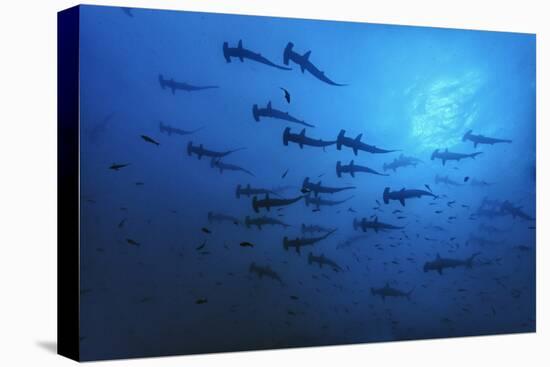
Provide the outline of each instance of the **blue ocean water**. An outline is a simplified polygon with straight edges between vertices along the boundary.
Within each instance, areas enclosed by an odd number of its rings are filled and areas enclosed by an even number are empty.
[[[85,360],[386,341],[535,331],[535,35],[261,17],[81,6],[80,132],[81,248],[81,357]],[[236,49],[240,39],[243,47],[290,71],[248,59],[224,59],[223,44]],[[284,129],[330,144],[324,147],[283,143]],[[299,198],[295,203],[272,208],[253,207],[254,196],[258,202]],[[263,113],[288,112],[295,121],[252,115],[255,103]],[[352,162],[373,171],[337,174],[337,162],[345,168]],[[334,193],[324,193],[303,184],[305,179],[329,188],[354,187]],[[237,185],[272,191],[237,198]],[[420,198],[398,199],[402,188],[422,190]],[[185,91],[171,81],[218,88]],[[262,216],[285,223],[258,227],[252,223]],[[336,231],[303,233],[302,225],[317,225]],[[200,146],[212,152],[231,152],[220,159],[197,153]],[[290,41],[297,56],[284,65],[284,51]],[[461,153],[460,160],[444,160],[446,153]],[[168,133],[166,126],[184,130],[189,134]],[[489,145],[483,136],[507,140]],[[360,141],[365,144],[355,155],[352,146]],[[215,214],[225,214],[230,219],[216,222]],[[400,228],[374,230],[383,223]],[[385,187],[395,194],[383,200]],[[374,146],[391,152],[371,153]],[[325,73],[315,76],[311,64]],[[395,161],[408,165],[391,169]],[[345,86],[328,84],[323,78]]]

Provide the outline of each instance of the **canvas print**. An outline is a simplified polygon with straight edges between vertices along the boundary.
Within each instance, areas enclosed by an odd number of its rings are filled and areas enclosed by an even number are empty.
[[[81,6],[79,16],[80,291],[79,358],[89,360],[301,347],[527,332],[535,332],[535,173],[535,35],[512,33],[111,7]]]

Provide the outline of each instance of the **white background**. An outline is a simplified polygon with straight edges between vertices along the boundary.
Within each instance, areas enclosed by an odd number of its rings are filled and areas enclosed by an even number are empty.
[[[0,366],[63,366],[75,363],[55,354],[56,328],[56,12],[77,3],[62,0],[18,1],[3,2],[0,12],[0,296]],[[280,16],[400,24],[512,31],[537,33],[537,157],[538,161],[537,224],[537,318],[538,330],[536,334],[358,345],[352,346],[287,350],[272,352],[255,352],[132,360],[136,366],[268,366],[311,364],[318,366],[357,365],[373,366],[402,364],[409,366],[548,366],[550,362],[548,287],[549,252],[546,248],[549,230],[546,209],[548,205],[548,164],[549,112],[549,12],[544,5],[548,1],[475,1],[413,0],[391,1],[346,0],[330,1],[267,0],[137,1],[90,1],[86,3]],[[123,366],[130,361],[100,362],[104,366]]]

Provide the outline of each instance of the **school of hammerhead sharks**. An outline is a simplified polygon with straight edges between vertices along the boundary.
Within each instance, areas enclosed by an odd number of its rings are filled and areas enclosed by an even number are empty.
[[[223,223],[261,230],[269,226],[279,226],[285,230],[291,227],[300,228],[301,234],[295,237],[283,236],[281,250],[301,255],[305,249],[307,256],[304,260],[309,264],[339,272],[349,271],[350,267],[341,264],[333,258],[315,250],[317,244],[330,238],[339,229],[316,224],[291,225],[282,220],[284,209],[303,202],[313,212],[318,212],[324,207],[342,207],[350,198],[339,200],[328,199],[335,194],[356,190],[354,185],[329,186],[309,177],[302,177],[299,186],[262,187],[245,183],[237,185],[234,192],[236,199],[250,201],[250,213],[243,218],[220,211],[208,211],[206,219],[210,227]],[[395,149],[385,149],[369,144],[363,140],[363,134],[352,137],[343,129],[332,139],[321,139],[305,133],[314,130],[315,125],[276,107],[270,101],[265,105],[252,104],[249,117],[252,124],[266,120],[281,124],[281,135],[274,137],[282,142],[283,147],[295,143],[299,148],[324,149],[334,146],[338,151],[347,150],[353,155],[350,161],[335,161],[333,173],[337,179],[348,175],[352,180],[358,175],[387,176],[405,167],[424,163],[421,159],[406,155]],[[244,47],[240,39],[233,47],[225,41],[220,49],[227,64],[251,62],[261,64],[268,70],[298,70],[306,77],[311,77],[334,88],[346,88],[346,84],[337,83],[312,61],[311,51],[298,51],[298,47],[289,41],[282,51],[282,64],[277,64],[259,53]],[[433,191],[428,183],[424,187],[402,188],[380,187],[380,196],[374,211],[393,202],[393,214],[397,220],[404,219],[404,211],[408,201],[414,199],[429,200],[431,205],[440,205],[434,213],[443,214],[443,209],[459,207],[460,203]],[[438,255],[418,266],[419,271],[432,272],[441,276],[455,268],[469,268],[497,263],[502,259],[482,259],[481,247],[499,242],[471,234],[467,242],[474,245],[474,249],[464,257],[447,257]],[[235,153],[244,148],[220,150],[190,139],[182,148],[189,159],[195,158],[221,173],[256,177],[252,171],[240,165],[229,162]],[[535,219],[520,206],[506,200],[495,200],[485,197],[477,209],[470,211],[469,205],[462,205],[470,220],[502,218],[507,217],[527,223],[529,229],[535,229]],[[337,244],[338,249],[348,247],[363,241],[369,236],[375,236],[379,233],[396,233],[408,239],[406,228],[398,222],[388,223],[379,220],[377,214],[369,217],[355,217],[348,228],[358,232]],[[180,93],[206,93],[219,87],[215,85],[195,85],[158,74],[159,93],[176,96]],[[283,286],[287,285],[285,277],[268,263],[253,261],[242,271],[248,271],[249,277],[262,279]],[[383,300],[394,298],[412,299],[414,289],[402,289],[389,282],[370,287],[370,294]],[[444,166],[450,162],[472,159],[482,155],[481,151],[461,153],[442,148],[432,152],[428,159]],[[469,130],[462,136],[462,141],[473,145],[474,150],[480,146],[493,146],[499,144],[512,144],[512,140],[485,136]],[[456,181],[446,176],[435,175],[435,184],[450,187],[467,185],[485,187],[493,184],[488,182],[469,177]],[[379,170],[356,163],[358,156],[368,154],[397,155]],[[158,129],[161,135],[190,137],[203,128],[188,130],[159,121]],[[507,230],[485,223],[479,224],[479,231],[491,236],[503,234]],[[520,244],[514,247],[518,254],[533,253],[534,246]],[[109,169],[115,172],[123,170],[132,163],[112,163]],[[141,139],[147,144],[160,145],[159,140],[148,135],[140,135]],[[206,240],[194,250],[199,254],[209,255]],[[291,91],[281,87],[281,93],[287,105],[291,104]],[[431,224],[428,228],[436,232],[444,233],[449,229]],[[255,243],[245,241],[238,243],[243,249],[256,247]],[[132,246],[140,246],[141,242],[133,238],[126,238],[126,243]],[[213,232],[206,226],[200,229],[206,238]],[[208,298],[202,297],[195,300],[197,305],[208,303]],[[451,223],[457,218],[451,215],[446,222]],[[129,8],[123,11],[129,16],[133,16]],[[357,212],[350,206],[346,214]],[[410,257],[406,259],[415,265],[417,261]],[[297,190],[294,194],[284,194],[291,189]],[[281,180],[287,176],[288,168],[281,176]],[[375,243],[374,248],[382,252],[379,245]],[[117,226],[123,227],[125,219]],[[437,241],[426,237],[425,241]],[[456,236],[449,239],[456,242]],[[298,296],[291,296],[295,301]]]

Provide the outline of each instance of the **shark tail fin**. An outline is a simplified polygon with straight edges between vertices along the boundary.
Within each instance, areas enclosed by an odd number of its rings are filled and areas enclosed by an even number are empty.
[[[258,122],[260,121],[260,118],[258,109],[258,105],[256,104],[254,104],[252,109],[253,115],[255,121]]]
[[[389,195],[390,189],[391,188],[387,187],[384,189],[383,196],[383,202],[386,204],[390,203],[389,202]]]
[[[288,146],[288,144],[290,133],[290,127],[286,127],[283,133],[283,144],[286,146]]]
[[[345,134],[345,130],[343,128],[339,133],[337,137],[336,143],[337,147],[337,150],[341,150],[341,148],[343,144]]]
[[[225,59],[227,63],[230,63],[231,61],[228,48],[228,42],[224,42],[223,45],[223,54]]]
[[[290,57],[293,50],[293,48],[294,44],[292,42],[288,42],[288,43],[285,48],[283,56],[283,61],[284,65],[288,65],[289,63]]]
[[[466,262],[466,267],[468,268],[472,268],[474,258],[481,254],[481,252],[476,252],[469,257]]]
[[[341,178],[341,161],[337,161],[336,167],[336,171],[337,177]]]
[[[236,198],[239,199],[241,194],[241,186],[239,183],[236,188]]]

